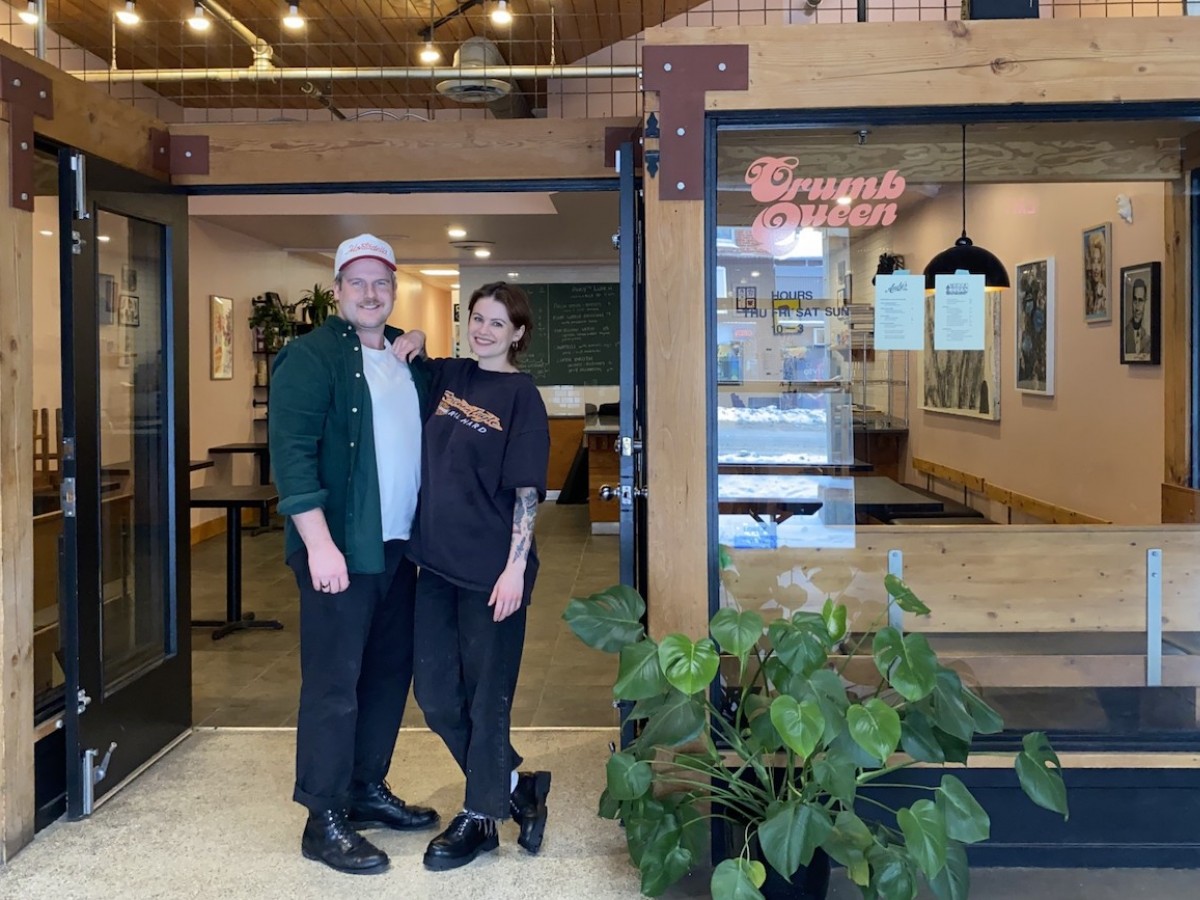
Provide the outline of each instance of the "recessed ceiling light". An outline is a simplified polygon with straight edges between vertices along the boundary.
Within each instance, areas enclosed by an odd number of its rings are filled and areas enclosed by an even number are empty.
[[[847,196],[838,197],[836,201],[838,205],[843,206],[848,205],[852,202],[852,198]]]
[[[106,243],[111,240],[110,236],[104,235],[100,235],[97,237],[97,241]]]
[[[489,258],[491,255],[491,250],[486,248],[481,247],[474,250],[475,257],[480,258]]]
[[[448,227],[447,233],[450,238],[457,239],[465,238],[467,233],[465,229],[455,226]]]
[[[419,270],[420,274],[428,276],[453,277],[458,276],[458,270],[449,268],[425,268]]]
[[[40,230],[40,234],[44,236],[53,236],[54,232],[51,230]]]

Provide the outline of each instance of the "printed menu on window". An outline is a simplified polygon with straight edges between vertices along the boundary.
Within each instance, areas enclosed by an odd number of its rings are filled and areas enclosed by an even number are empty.
[[[877,350],[922,350],[924,346],[924,277],[903,272],[887,275],[877,275],[875,286],[875,312],[874,345]]]
[[[985,350],[985,276],[961,272],[950,275],[936,275],[935,280],[933,348],[937,350]]]

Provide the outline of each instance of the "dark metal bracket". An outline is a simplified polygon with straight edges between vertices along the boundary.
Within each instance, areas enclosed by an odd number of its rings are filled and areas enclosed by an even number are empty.
[[[735,91],[748,89],[749,47],[744,45],[678,46],[656,45],[643,48],[643,90],[658,92],[661,135],[659,145],[662,176],[659,180],[659,200],[702,200],[704,196],[704,130],[705,96],[709,90]]]
[[[207,135],[172,135],[166,131],[151,128],[150,139],[152,164],[155,170],[171,175],[209,175],[209,139]]]
[[[10,146],[10,203],[12,207],[32,212],[34,208],[34,115],[50,120],[54,117],[53,90],[50,79],[7,57],[0,57],[0,99],[9,104]]]

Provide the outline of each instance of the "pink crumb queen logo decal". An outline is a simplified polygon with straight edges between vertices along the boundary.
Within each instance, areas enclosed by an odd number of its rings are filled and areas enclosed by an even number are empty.
[[[761,157],[746,169],[745,180],[755,201],[766,205],[756,216],[751,233],[762,248],[777,257],[786,255],[795,245],[800,228],[843,227],[868,227],[893,224],[896,218],[896,201],[903,193],[907,183],[897,170],[889,170],[880,177],[796,177],[795,170],[800,160],[794,157]],[[837,198],[850,197],[850,204],[838,204]]]

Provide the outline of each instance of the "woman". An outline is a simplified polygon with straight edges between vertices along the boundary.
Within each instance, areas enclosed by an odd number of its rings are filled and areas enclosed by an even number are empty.
[[[421,569],[417,585],[414,692],[429,727],[441,737],[467,777],[464,808],[426,850],[424,866],[438,871],[457,868],[498,847],[496,822],[511,816],[521,825],[519,844],[533,854],[541,848],[550,772],[518,772],[521,759],[509,741],[510,716],[523,648],[526,612],[539,566],[533,531],[538,502],[544,498],[549,446],[547,411],[531,376],[517,371],[517,356],[529,345],[533,313],[521,289],[499,281],[476,290],[468,303],[469,346],[478,359],[433,360],[433,397],[438,398],[436,410],[424,426],[421,497],[411,554]]]

